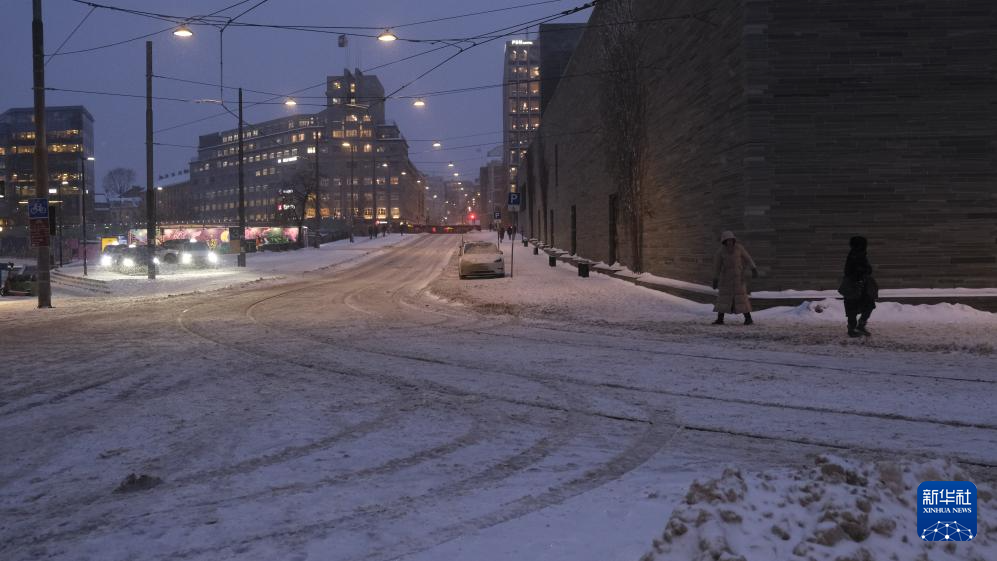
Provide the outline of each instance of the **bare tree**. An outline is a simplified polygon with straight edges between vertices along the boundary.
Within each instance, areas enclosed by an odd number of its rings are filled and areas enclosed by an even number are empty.
[[[318,195],[314,180],[309,174],[301,172],[294,175],[293,179],[282,184],[280,193],[281,199],[281,222],[285,224],[292,224],[298,229],[298,245],[303,246],[307,243],[303,236],[304,223],[307,217],[307,209],[309,204],[314,205],[314,212],[319,213],[317,195]]]
[[[109,196],[113,196],[118,199],[133,186],[135,182],[136,173],[133,169],[119,167],[111,170],[103,177],[102,185],[105,193]]]
[[[636,273],[643,270],[643,237],[645,209],[644,188],[646,157],[648,147],[647,126],[647,109],[649,90],[644,55],[647,33],[635,13],[634,0],[614,0],[601,5],[607,22],[600,30],[603,61],[609,79],[603,81],[600,101],[607,160],[610,173],[616,180],[622,218],[627,229],[631,267]]]

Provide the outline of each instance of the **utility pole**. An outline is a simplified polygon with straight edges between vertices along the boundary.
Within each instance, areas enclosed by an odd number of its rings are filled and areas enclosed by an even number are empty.
[[[237,267],[246,267],[245,237],[246,223],[245,200],[244,167],[244,137],[243,114],[243,91],[241,87],[238,90],[238,185],[239,193],[238,197],[239,219],[239,243],[240,251],[238,255],[237,262]]]
[[[319,157],[319,135],[318,131],[313,131],[315,143],[314,178],[314,183],[315,187],[314,191],[315,201],[314,205],[315,213],[314,234],[319,240],[315,247],[319,247],[321,237],[319,233],[321,225],[321,195],[320,180]]]
[[[350,207],[349,211],[350,215],[349,223],[350,233],[350,242],[354,243],[354,226],[355,204],[355,190],[354,179],[355,157],[355,145],[351,142],[349,147],[351,156],[350,161]]]
[[[80,160],[81,164],[81,215],[82,237],[83,263],[83,275],[88,276],[87,236],[86,211],[87,196],[86,165],[88,159],[83,152],[81,146],[81,156]]]
[[[148,280],[156,280],[155,250],[156,234],[156,192],[153,180],[153,118],[152,95],[152,41],[146,41],[146,182],[147,186],[146,195],[147,225],[147,262]]]
[[[377,217],[377,195],[376,172],[377,167],[376,162],[376,137],[377,133],[375,124],[372,131],[371,156],[372,173],[371,175],[372,183],[371,187],[372,201],[372,228],[376,227]]]
[[[45,114],[44,50],[42,8],[41,0],[33,0],[32,42],[35,134],[34,165],[35,197],[48,200],[48,168]],[[50,259],[49,243],[37,248],[37,270],[38,308],[51,308]]]

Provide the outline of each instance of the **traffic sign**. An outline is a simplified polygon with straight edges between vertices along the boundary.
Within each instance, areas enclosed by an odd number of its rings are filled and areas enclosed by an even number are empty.
[[[520,197],[520,193],[516,192],[509,192],[508,195],[508,210],[513,211],[519,211],[521,198]]]
[[[496,220],[500,220],[501,218],[501,212],[499,211],[495,211],[494,214],[494,219]]]
[[[30,225],[30,243],[31,247],[48,247],[50,244],[50,235],[49,218],[34,218],[29,221]]]
[[[48,200],[44,198],[30,198],[28,204],[28,213],[30,219],[47,219],[49,216],[49,207]]]

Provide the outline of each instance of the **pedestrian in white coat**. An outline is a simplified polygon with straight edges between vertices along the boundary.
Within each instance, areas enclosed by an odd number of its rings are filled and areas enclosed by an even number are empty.
[[[722,246],[716,253],[714,259],[714,269],[713,288],[718,290],[717,299],[714,310],[718,314],[714,324],[723,324],[725,313],[744,314],[744,325],[752,325],[750,297],[745,276],[745,271],[750,269],[752,278],[757,278],[758,272],[755,264],[747,250],[742,245],[738,244],[735,235],[730,231],[723,231],[720,239]]]

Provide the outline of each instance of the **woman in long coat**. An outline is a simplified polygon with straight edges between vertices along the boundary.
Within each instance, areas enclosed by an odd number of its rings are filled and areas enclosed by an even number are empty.
[[[724,324],[724,314],[729,313],[744,314],[744,325],[752,325],[751,309],[749,293],[744,273],[746,269],[750,269],[753,278],[757,278],[758,274],[756,266],[749,253],[742,245],[738,244],[735,235],[730,231],[724,231],[721,235],[721,241],[722,247],[715,253],[713,288],[718,290],[717,299],[714,310],[718,314],[714,324]]]

